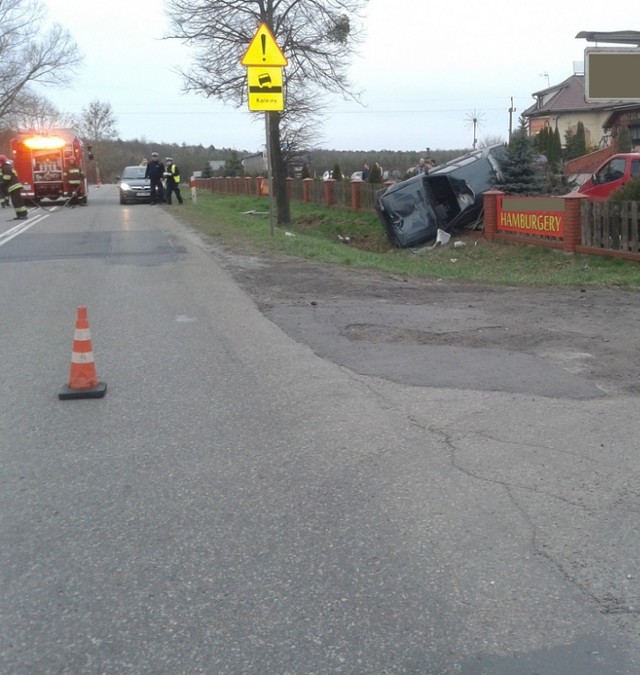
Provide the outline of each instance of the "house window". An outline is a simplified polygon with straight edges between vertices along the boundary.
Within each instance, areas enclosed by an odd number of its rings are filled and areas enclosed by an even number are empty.
[[[535,118],[530,120],[529,124],[530,126],[530,134],[534,135],[540,132],[541,130],[550,126],[548,118]]]

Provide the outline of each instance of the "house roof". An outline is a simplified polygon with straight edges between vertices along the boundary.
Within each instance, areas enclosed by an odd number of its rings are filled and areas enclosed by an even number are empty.
[[[607,117],[603,123],[603,127],[608,127],[612,126],[614,120],[622,113],[628,110],[638,110],[638,104],[634,103],[629,104],[616,106]]]
[[[574,74],[559,84],[533,93],[532,95],[536,98],[536,102],[521,114],[525,117],[536,117],[575,111],[590,111],[619,109],[620,105],[609,103],[586,103],[585,98],[585,76],[581,74]]]

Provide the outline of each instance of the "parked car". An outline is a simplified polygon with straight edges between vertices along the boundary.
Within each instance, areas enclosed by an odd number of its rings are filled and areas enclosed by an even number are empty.
[[[331,179],[333,179],[333,171],[328,170],[323,173],[322,178],[323,181],[327,181]],[[342,180],[346,179],[346,175],[342,174]]]
[[[633,178],[640,174],[640,153],[617,153],[608,159],[578,188],[578,192],[587,196],[591,201],[606,201],[614,192],[621,188]]]
[[[125,167],[119,180],[119,194],[120,204],[150,202],[151,191],[150,180],[145,177],[146,167],[137,165],[135,166],[129,166]]]
[[[449,231],[462,228],[478,221],[483,210],[483,193],[492,188],[496,180],[501,177],[500,163],[506,156],[506,145],[496,144],[470,153],[437,166],[426,174],[414,176],[377,192],[374,197],[374,207],[385,229],[389,241],[396,247],[411,247],[436,238],[438,230]]]

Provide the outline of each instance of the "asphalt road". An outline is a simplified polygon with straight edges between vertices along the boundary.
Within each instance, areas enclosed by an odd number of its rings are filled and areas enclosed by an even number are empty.
[[[119,207],[112,186],[90,193],[90,206],[30,218],[30,229],[8,240],[0,228],[0,303],[3,357],[0,393],[0,544],[0,671],[8,673],[247,673],[595,674],[640,673],[637,390],[638,300],[634,294],[496,289],[424,283],[223,252],[183,226],[164,207]],[[87,305],[98,371],[109,391],[101,400],[59,401],[56,395],[67,377],[76,306]]]

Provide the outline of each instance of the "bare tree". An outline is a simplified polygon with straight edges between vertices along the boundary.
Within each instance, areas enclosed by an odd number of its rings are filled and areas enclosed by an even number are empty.
[[[280,124],[280,146],[282,153],[282,157],[287,175],[291,175],[291,165],[296,162],[300,163],[301,159],[307,157],[310,151],[319,144],[320,140],[319,130],[322,125],[321,119],[323,104],[322,99],[317,96],[311,99],[298,99],[292,91],[287,100],[286,109],[281,113]]]
[[[88,108],[83,109],[81,116],[77,122],[77,126],[81,136],[87,140],[96,143],[106,140],[114,139],[117,135],[117,130],[115,124],[115,118],[111,104],[94,99],[89,104]]]
[[[43,101],[30,90],[30,86],[34,84],[45,86],[66,86],[70,81],[73,67],[81,63],[82,57],[68,32],[55,23],[47,32],[43,30],[45,10],[40,0],[0,0],[0,127],[6,127],[17,118],[23,116],[29,102]]]
[[[277,223],[284,224],[290,223],[290,210],[286,186],[287,173],[282,150],[282,130],[290,119],[292,134],[294,128],[300,129],[312,102],[319,103],[318,92],[328,92],[357,100],[358,94],[352,91],[347,76],[348,65],[362,34],[357,21],[359,12],[368,0],[172,0],[168,13],[170,21],[170,33],[167,37],[187,42],[195,48],[195,60],[188,70],[179,70],[184,79],[185,90],[198,93],[240,106],[247,104],[246,70],[240,63],[259,25],[266,23],[289,62],[285,70],[286,112],[268,112],[270,157],[277,205]]]
[[[83,139],[88,142],[91,152],[95,159],[94,167],[96,181],[101,182],[100,169],[100,160],[104,159],[104,155],[109,153],[109,144],[104,142],[114,139],[117,135],[114,116],[111,104],[94,99],[89,104],[88,108],[84,109],[77,123],[78,132]]]
[[[27,129],[46,134],[50,129],[72,127],[76,126],[76,115],[60,112],[50,100],[40,95],[23,92],[15,102],[13,114],[8,119],[9,126],[14,129]]]
[[[491,136],[493,135],[488,135],[480,141],[478,147],[480,148],[484,148],[488,147],[492,145],[501,144],[505,144],[507,141],[499,135]]]

